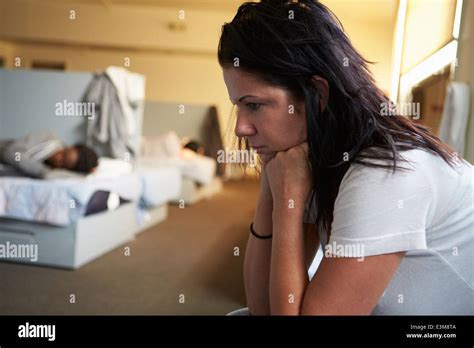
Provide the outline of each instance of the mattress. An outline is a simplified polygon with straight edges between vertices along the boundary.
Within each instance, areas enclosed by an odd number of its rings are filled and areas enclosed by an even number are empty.
[[[206,185],[199,185],[190,179],[184,178],[181,192],[178,199],[173,200],[173,203],[180,204],[194,204],[204,199],[207,199],[213,196],[222,190],[223,184],[221,178],[216,176],[212,181],[212,182]]]
[[[94,177],[42,180],[18,177],[0,177],[0,217],[45,223],[58,226],[64,226],[74,223],[85,214],[89,200],[98,191],[106,191],[115,193],[123,199],[131,201],[137,201],[141,198],[142,188],[141,178],[135,173],[112,177]]]
[[[108,203],[113,203],[113,209],[122,203],[131,201],[137,202],[138,212],[138,220],[141,221],[142,210],[162,205],[178,196],[182,186],[182,169],[176,166],[166,166],[142,168],[134,171],[131,165],[127,162],[115,159],[101,158],[98,170],[87,176],[66,174],[55,169],[46,181],[26,177],[0,176],[0,217],[50,224],[56,226],[67,226],[77,221],[80,217],[101,212],[110,208]],[[2,167],[0,173],[9,173]]]
[[[179,168],[171,166],[165,166],[157,168],[138,168],[136,172],[141,179],[142,186],[141,205],[146,208],[158,206],[175,198],[179,195],[182,185],[182,178]]]
[[[202,156],[195,156],[191,158],[168,158],[146,157],[140,158],[138,164],[139,168],[175,167],[179,169],[184,178],[188,178],[202,185],[207,185],[212,182],[216,174],[216,161],[210,157]]]

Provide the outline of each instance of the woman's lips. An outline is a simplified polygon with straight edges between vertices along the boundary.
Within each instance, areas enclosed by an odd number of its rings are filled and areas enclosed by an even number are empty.
[[[251,146],[251,147],[255,152],[259,153],[263,152],[261,151],[266,147],[262,146],[257,146],[259,147],[255,146]]]

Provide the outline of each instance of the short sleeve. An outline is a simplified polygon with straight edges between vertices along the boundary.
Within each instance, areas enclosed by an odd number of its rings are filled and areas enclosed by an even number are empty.
[[[434,198],[430,183],[419,166],[405,170],[396,169],[395,173],[389,169],[370,167],[358,164],[350,168],[342,180],[334,208],[334,214],[329,242],[330,253],[341,256],[352,257],[368,256],[427,248],[426,239],[426,234],[429,212]]]

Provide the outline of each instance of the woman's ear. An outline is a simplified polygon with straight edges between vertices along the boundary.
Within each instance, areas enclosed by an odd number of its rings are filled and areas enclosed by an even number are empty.
[[[325,108],[327,104],[329,96],[329,86],[327,80],[319,76],[315,75],[311,77],[311,81],[313,85],[319,92],[321,96],[321,113]]]

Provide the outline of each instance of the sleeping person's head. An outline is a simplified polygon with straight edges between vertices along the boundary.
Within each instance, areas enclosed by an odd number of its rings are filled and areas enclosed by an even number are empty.
[[[64,148],[56,152],[45,161],[46,164],[53,168],[58,169],[65,169],[77,172],[84,173],[91,173],[98,165],[98,156],[93,149],[81,144],[76,145]]]
[[[204,147],[197,141],[195,140],[189,140],[184,144],[183,148],[188,149],[194,152],[199,154],[204,155],[205,151]]]

